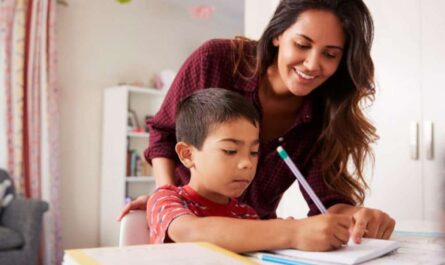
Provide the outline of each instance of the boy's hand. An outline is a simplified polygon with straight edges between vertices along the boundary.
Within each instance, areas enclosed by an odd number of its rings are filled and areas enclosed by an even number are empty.
[[[374,238],[381,239],[389,239],[394,229],[395,225],[395,220],[391,218],[388,214],[376,209],[362,208],[353,214],[353,225],[351,233],[351,237],[355,243],[360,243],[363,236],[364,237]]]
[[[147,206],[147,202],[149,197],[149,195],[142,195],[138,197],[133,201],[132,201],[126,205],[120,214],[117,218],[117,221],[121,221],[122,218],[126,215],[132,210],[145,210]]]
[[[295,228],[293,236],[294,240],[293,247],[297,249],[309,251],[326,251],[339,248],[343,245],[347,244],[350,235],[349,230],[352,225],[352,218],[346,215],[332,214],[327,214],[319,215],[299,220],[297,220],[299,226]]]

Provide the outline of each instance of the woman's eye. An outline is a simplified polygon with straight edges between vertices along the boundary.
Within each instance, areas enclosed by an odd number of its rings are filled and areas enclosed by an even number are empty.
[[[225,154],[230,155],[234,155],[238,152],[235,150],[230,150],[224,149],[222,150]]]
[[[297,43],[295,44],[297,48],[304,50],[308,49],[311,47],[309,45],[299,44],[301,43]]]
[[[333,59],[337,58],[337,54],[326,52],[325,53],[325,57],[330,58],[328,59]]]

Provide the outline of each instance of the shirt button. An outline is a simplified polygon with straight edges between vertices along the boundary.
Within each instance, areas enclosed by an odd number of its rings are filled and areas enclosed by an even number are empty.
[[[284,137],[280,137],[278,138],[279,142],[283,142],[284,141]]]

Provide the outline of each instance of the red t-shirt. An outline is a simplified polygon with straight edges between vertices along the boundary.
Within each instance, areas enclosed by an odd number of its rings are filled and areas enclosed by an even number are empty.
[[[266,142],[262,141],[260,145],[258,166],[255,178],[248,188],[238,200],[253,207],[262,219],[267,219],[276,217],[275,211],[282,195],[295,180],[294,176],[286,165],[280,158],[276,151],[277,146],[282,145],[320,199],[327,208],[338,203],[354,204],[351,199],[341,195],[328,187],[323,179],[320,166],[319,154],[313,149],[321,132],[324,111],[323,102],[317,95],[310,93],[304,100],[290,129],[281,136]],[[262,107],[258,95],[259,77],[244,79],[237,74],[233,74],[234,56],[235,51],[230,40],[216,39],[205,43],[189,56],[179,71],[169,90],[159,111],[148,123],[150,132],[149,147],[144,153],[148,162],[157,157],[166,157],[176,161],[176,185],[180,186],[188,184],[190,172],[178,159],[174,148],[176,143],[175,128],[175,116],[177,104],[185,97],[197,90],[208,88],[224,88],[239,93],[252,103],[262,117]],[[306,192],[302,190],[303,195],[310,209],[309,215],[319,214],[319,211]],[[255,42],[245,46],[245,51],[253,54]],[[240,64],[241,73],[247,73],[246,69]]]
[[[259,218],[254,209],[245,204],[239,202],[234,198],[227,204],[219,204],[205,198],[200,195],[189,186],[178,187],[170,185],[166,185],[159,188],[151,195],[147,203],[147,220],[150,230],[150,243],[155,244],[171,242],[173,241],[168,237],[167,232],[169,226],[172,221],[179,216],[188,214],[198,216],[196,217],[216,216],[237,218],[244,219],[257,219]]]

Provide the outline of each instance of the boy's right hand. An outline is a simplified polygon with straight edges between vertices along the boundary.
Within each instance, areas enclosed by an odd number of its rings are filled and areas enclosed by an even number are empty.
[[[323,214],[307,218],[298,220],[299,223],[295,230],[293,244],[294,248],[307,251],[326,251],[339,248],[343,245],[347,244],[350,236],[349,230],[353,222],[352,217],[345,215],[333,214],[327,213],[329,214]]]
[[[133,201],[132,201],[126,205],[120,214],[117,218],[117,221],[121,221],[122,218],[126,215],[132,210],[146,210],[147,204],[148,198],[149,200],[149,195],[142,195],[138,197]]]

